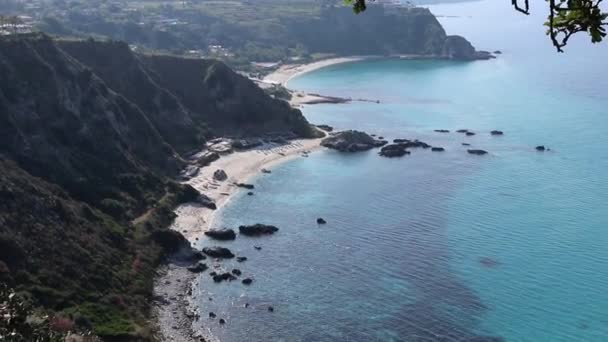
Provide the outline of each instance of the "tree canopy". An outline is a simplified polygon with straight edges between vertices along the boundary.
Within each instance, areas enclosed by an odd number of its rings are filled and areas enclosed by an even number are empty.
[[[608,26],[608,14],[599,7],[603,0],[546,0],[549,4],[549,13],[545,24],[548,28],[547,33],[558,52],[563,52],[563,49],[574,34],[581,32],[587,32],[590,36],[593,43],[601,42],[606,35],[606,26]],[[513,6],[515,10],[526,15],[530,15],[530,0],[511,0]],[[360,13],[366,10],[366,2],[374,1],[376,0],[344,0],[346,4],[353,6],[354,13]]]

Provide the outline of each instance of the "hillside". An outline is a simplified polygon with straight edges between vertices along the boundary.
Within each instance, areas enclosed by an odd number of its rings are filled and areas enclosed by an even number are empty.
[[[85,41],[56,41],[44,35],[0,37],[0,198],[0,279],[33,298],[35,303],[49,310],[59,312],[105,336],[145,336],[148,328],[146,322],[155,268],[165,255],[181,245],[184,240],[166,230],[173,217],[172,208],[179,203],[195,200],[199,192],[172,180],[186,163],[185,155],[201,147],[207,139],[226,134],[238,136],[280,131],[304,137],[314,134],[299,111],[267,96],[251,81],[234,73],[221,62],[134,54],[125,43]],[[146,219],[130,223],[146,211]]]
[[[371,4],[365,13],[357,15],[340,0],[313,1],[309,0],[209,1],[193,1],[178,3],[171,1],[131,1],[120,7],[103,1],[92,7],[90,1],[75,0],[64,8],[60,6],[42,8],[42,20],[37,27],[52,34],[81,36],[98,35],[126,41],[141,48],[166,51],[179,54],[188,54],[218,57],[241,69],[247,69],[251,62],[274,62],[292,59],[304,61],[328,55],[369,55],[416,54],[458,59],[474,59],[487,56],[478,54],[466,44],[454,45],[436,18],[427,8],[389,7]],[[460,52],[449,54],[455,47],[466,49],[466,53]]]

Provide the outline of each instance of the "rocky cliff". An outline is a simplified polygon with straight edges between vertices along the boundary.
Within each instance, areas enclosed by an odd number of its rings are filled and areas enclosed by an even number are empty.
[[[197,198],[198,193],[193,188],[176,183],[172,179],[184,165],[184,156],[218,134],[247,135],[273,131],[291,132],[303,137],[314,134],[299,111],[269,97],[251,81],[234,73],[221,62],[134,54],[125,43],[85,41],[56,41],[44,35],[0,37],[0,281],[30,296],[37,305],[67,319],[78,328],[89,329],[109,339],[147,338],[147,317],[155,268],[165,254],[167,244],[162,237],[173,217],[171,208],[177,204]]]

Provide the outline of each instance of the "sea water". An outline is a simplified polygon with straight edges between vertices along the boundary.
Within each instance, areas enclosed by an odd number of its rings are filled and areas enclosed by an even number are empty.
[[[338,129],[357,129],[388,138],[416,138],[447,151],[412,150],[412,155],[391,159],[378,156],[376,151],[348,154],[322,150],[275,167],[270,174],[261,174],[251,181],[256,185],[254,197],[242,192],[219,214],[220,225],[236,229],[240,224],[267,223],[281,228],[276,235],[257,238],[238,237],[234,242],[220,243],[249,260],[221,262],[224,269],[240,268],[244,276],[255,279],[250,287],[237,282],[216,284],[204,273],[197,292],[203,319],[196,323],[224,341],[511,341],[608,341],[608,97],[608,46],[593,46],[585,39],[575,39],[562,55],[553,50],[541,27],[545,3],[537,3],[537,15],[526,17],[513,14],[507,2],[485,1],[431,7],[450,33],[466,35],[477,47],[504,51],[496,60],[474,62],[378,60],[333,66],[293,79],[288,87],[331,95],[379,100],[380,104],[364,102],[346,104],[304,106],[303,111],[310,122],[331,125]],[[205,316],[211,310],[228,322],[222,326]],[[466,153],[467,148],[487,149],[488,155],[476,156]],[[477,133],[469,137],[454,131],[463,128]],[[491,136],[490,130],[504,130],[504,136]],[[550,151],[536,152],[536,145],[545,145]],[[322,217],[329,223],[317,226],[316,218]],[[451,133],[435,133],[434,129],[449,129]],[[202,239],[201,246],[217,243]]]

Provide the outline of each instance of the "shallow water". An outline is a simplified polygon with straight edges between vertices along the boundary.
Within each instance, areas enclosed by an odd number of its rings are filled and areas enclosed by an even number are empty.
[[[503,6],[488,1],[432,7],[445,15],[475,13],[471,18],[445,18],[446,30],[467,35],[478,47],[505,50],[498,60],[471,63],[436,61],[373,61],[329,67],[292,80],[289,87],[332,95],[379,99],[381,104],[363,103],[305,106],[304,113],[311,122],[331,124],[339,129],[355,128],[392,138],[416,138],[447,149],[442,153],[414,149],[412,155],[397,159],[380,158],[375,151],[348,155],[323,150],[276,167],[271,175],[259,175],[254,197],[241,192],[220,215],[221,224],[230,227],[258,222],[276,224],[281,230],[273,236],[260,238],[239,237],[236,241],[221,244],[250,259],[243,263],[223,262],[224,268],[237,267],[256,280],[249,288],[238,282],[214,284],[203,274],[199,292],[202,312],[213,311],[228,321],[223,328],[203,314],[201,324],[226,341],[458,341],[491,335],[509,341],[608,341],[607,244],[608,155],[607,78],[607,47],[576,41],[566,55],[556,55],[541,34],[521,36],[527,27],[539,24],[531,18],[509,17],[501,24]],[[457,133],[441,134],[432,130],[468,128],[478,133],[470,138]],[[462,141],[491,152],[486,157],[468,155]],[[533,148],[543,143],[552,150],[541,154]],[[504,130],[504,137],[489,136],[492,129]],[[317,226],[316,217],[326,218],[328,225]],[[481,31],[477,23],[495,22]]]

